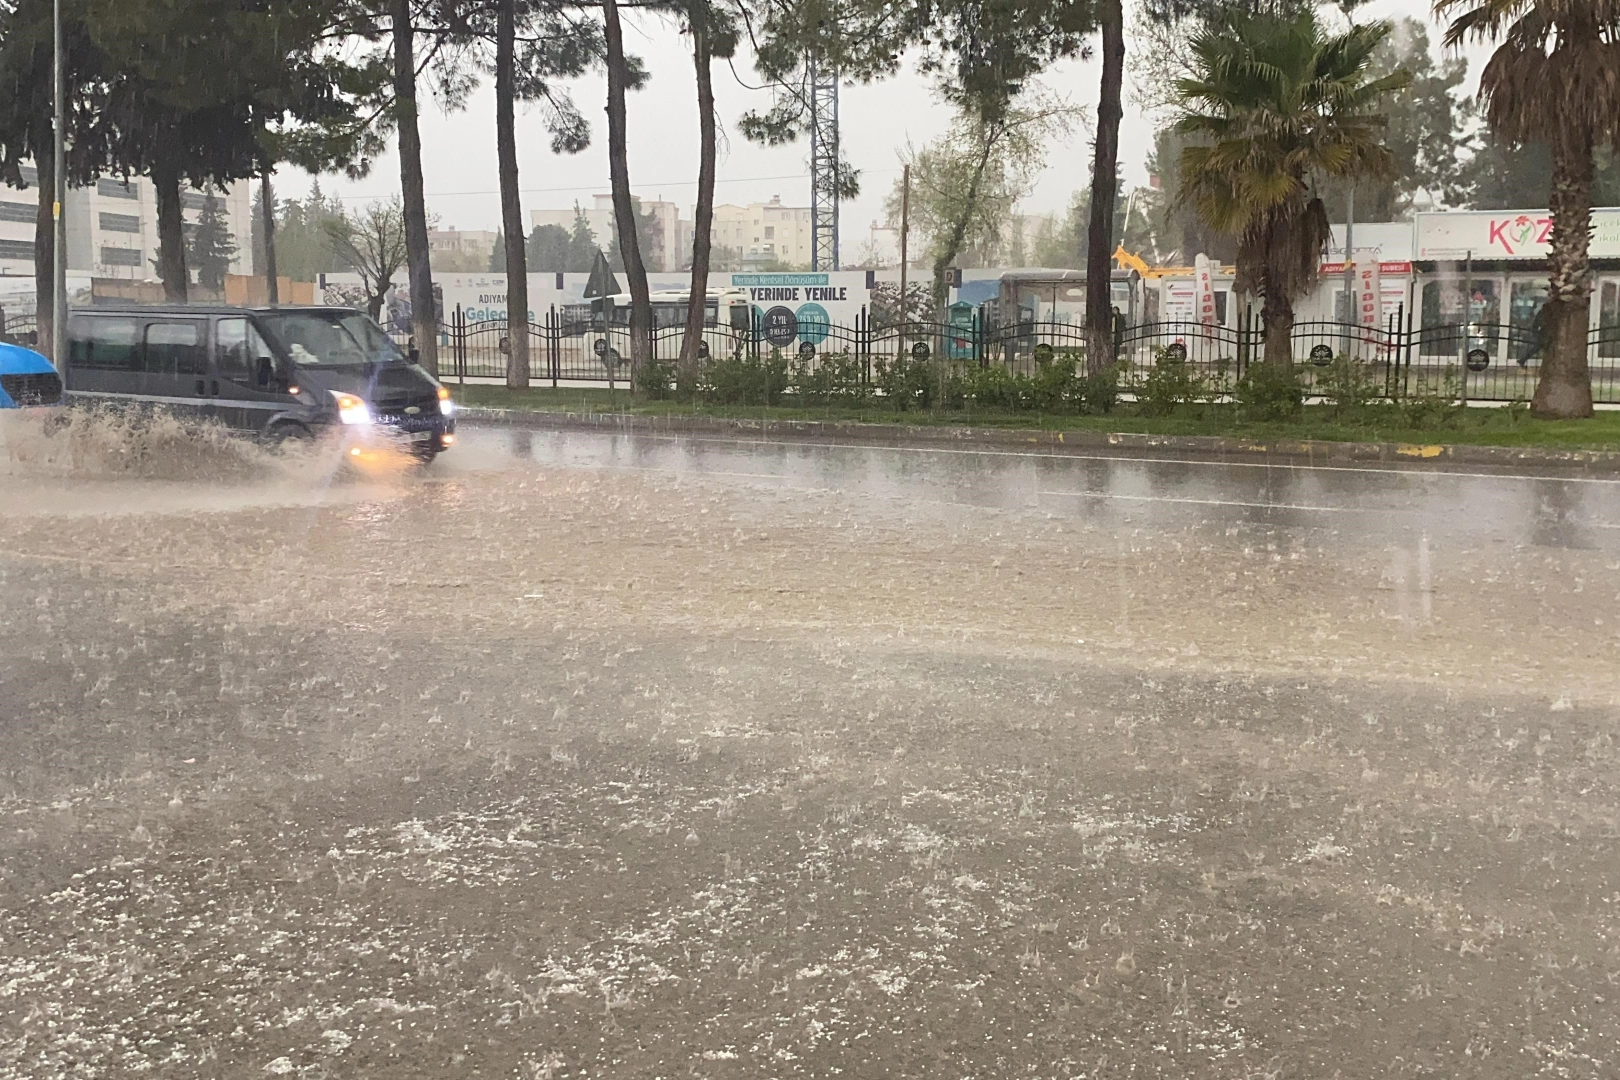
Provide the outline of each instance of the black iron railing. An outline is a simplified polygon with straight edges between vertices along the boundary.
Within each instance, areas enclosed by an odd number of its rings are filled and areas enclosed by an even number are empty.
[[[1053,363],[1085,370],[1088,341],[1082,324],[1056,319],[993,324],[980,311],[964,312],[949,320],[897,323],[863,306],[852,324],[771,326],[756,309],[747,326],[707,325],[699,346],[700,363],[773,359],[804,381],[829,364],[845,379],[858,370],[863,384],[876,386],[878,370],[910,365],[1001,367],[1011,374],[1033,375]],[[1324,392],[1350,362],[1374,396],[1392,399],[1419,393],[1441,393],[1464,400],[1508,402],[1531,399],[1540,373],[1544,342],[1537,326],[1493,323],[1422,325],[1403,307],[1373,327],[1313,319],[1294,323],[1288,347],[1308,391]],[[1115,322],[1111,362],[1118,363],[1121,389],[1130,394],[1161,361],[1181,362],[1213,397],[1230,391],[1250,368],[1266,356],[1266,337],[1259,312],[1249,307],[1225,325],[1180,321]],[[629,326],[593,320],[588,306],[551,307],[527,326],[531,385],[578,383],[626,384],[632,380]],[[453,380],[504,379],[511,350],[507,321],[469,320],[458,305],[440,328],[440,377]],[[1595,401],[1620,404],[1620,327],[1600,327],[1588,333],[1588,358]],[[654,360],[672,366],[679,357],[686,330],[683,324],[654,327],[650,336]],[[34,313],[5,312],[0,340],[36,345]]]

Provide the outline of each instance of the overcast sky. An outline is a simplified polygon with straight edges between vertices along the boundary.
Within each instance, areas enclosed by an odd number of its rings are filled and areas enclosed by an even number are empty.
[[[627,47],[645,58],[651,77],[647,87],[629,97],[628,130],[632,186],[639,197],[676,201],[690,217],[698,165],[695,91],[687,42],[669,21],[646,19],[627,27]],[[899,172],[898,153],[909,141],[920,146],[940,134],[950,120],[950,110],[936,100],[928,82],[907,74],[880,84],[843,87],[840,100],[845,155],[862,173],[862,195],[842,208],[841,244],[847,261],[857,257]],[[423,112],[424,170],[429,209],[445,228],[494,229],[499,225],[493,92],[485,85],[462,111],[448,116],[431,104]],[[768,92],[743,86],[728,67],[715,70],[717,108],[723,125],[716,202],[745,203],[778,195],[789,205],[808,205],[807,141],[772,150],[746,142],[735,132],[736,117],[769,101]],[[570,158],[551,154],[539,115],[521,112],[517,121],[524,220],[531,210],[589,203],[591,196],[608,191],[603,77],[580,78],[572,87],[576,102],[594,124],[591,148]],[[1089,177],[1089,133],[1078,130],[1068,144],[1051,147],[1043,174],[1022,208],[1033,213],[1061,211]],[[1128,185],[1146,183],[1145,163],[1154,126],[1127,100],[1119,154]],[[398,160],[391,151],[378,158],[367,179],[322,178],[323,188],[354,201],[391,195],[398,187]],[[1049,72],[1043,83],[1093,113],[1100,67],[1094,61],[1072,61]],[[1361,9],[1361,18],[1427,14],[1427,4],[1405,0],[1373,0]],[[309,187],[308,174],[285,169],[278,177],[282,197],[303,194]],[[749,83],[757,82],[742,59],[737,72]]]

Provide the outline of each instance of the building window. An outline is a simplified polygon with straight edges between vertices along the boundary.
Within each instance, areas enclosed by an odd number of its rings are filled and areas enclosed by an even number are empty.
[[[34,258],[34,246],[32,241],[21,241],[0,239],[0,259],[22,260],[31,262]]]
[[[99,225],[102,231],[139,234],[141,230],[140,218],[135,215],[131,215],[102,212],[99,216]]]
[[[143,253],[141,249],[134,249],[110,247],[104,246],[101,250],[101,263],[105,266],[128,267],[140,267],[143,262]]]
[[[181,191],[181,203],[183,208],[189,210],[202,210],[206,204],[207,197],[203,192],[189,191]]]
[[[133,186],[116,179],[104,178],[97,181],[96,190],[98,195],[111,198],[137,199],[138,195]]]
[[[38,209],[34,204],[5,201],[0,201],[0,221],[8,221],[33,223],[37,220]]]
[[[764,228],[764,235],[765,239],[774,239],[775,235],[775,230],[774,226],[768,226]]]

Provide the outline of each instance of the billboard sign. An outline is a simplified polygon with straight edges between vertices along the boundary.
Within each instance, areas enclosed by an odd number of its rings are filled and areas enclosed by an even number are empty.
[[[834,325],[853,327],[870,299],[866,271],[804,273],[710,273],[709,288],[745,290],[771,342],[785,348],[798,342],[823,343]],[[436,291],[442,290],[444,318],[451,319],[458,306],[465,323],[507,320],[506,274],[496,273],[469,274],[435,274]],[[528,275],[530,319],[542,323],[548,308],[588,304],[585,294],[591,275],[584,273],[537,273]],[[358,274],[323,274],[316,298],[327,305],[364,306],[364,291]],[[386,305],[385,320],[396,328],[409,326],[406,275],[398,274]],[[649,273],[649,286],[654,292],[689,289],[691,276],[686,272]],[[396,315],[395,295],[406,305],[403,322]]]
[[[1538,261],[1548,256],[1553,218],[1548,210],[1510,210],[1506,211],[1450,211],[1417,214],[1415,222],[1416,258],[1420,260],[1451,261],[1469,258]],[[1620,208],[1594,209],[1590,252],[1591,258],[1620,258]]]

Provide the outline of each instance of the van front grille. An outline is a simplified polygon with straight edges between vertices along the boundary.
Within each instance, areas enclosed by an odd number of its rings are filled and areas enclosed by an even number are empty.
[[[0,375],[0,388],[15,402],[20,406],[51,405],[59,403],[62,397],[62,385],[59,376],[53,372]]]
[[[401,404],[376,408],[374,415],[378,423],[398,426],[403,430],[411,431],[434,427],[440,422],[440,408],[436,397],[411,404],[418,410],[414,415],[406,412],[407,405]]]

